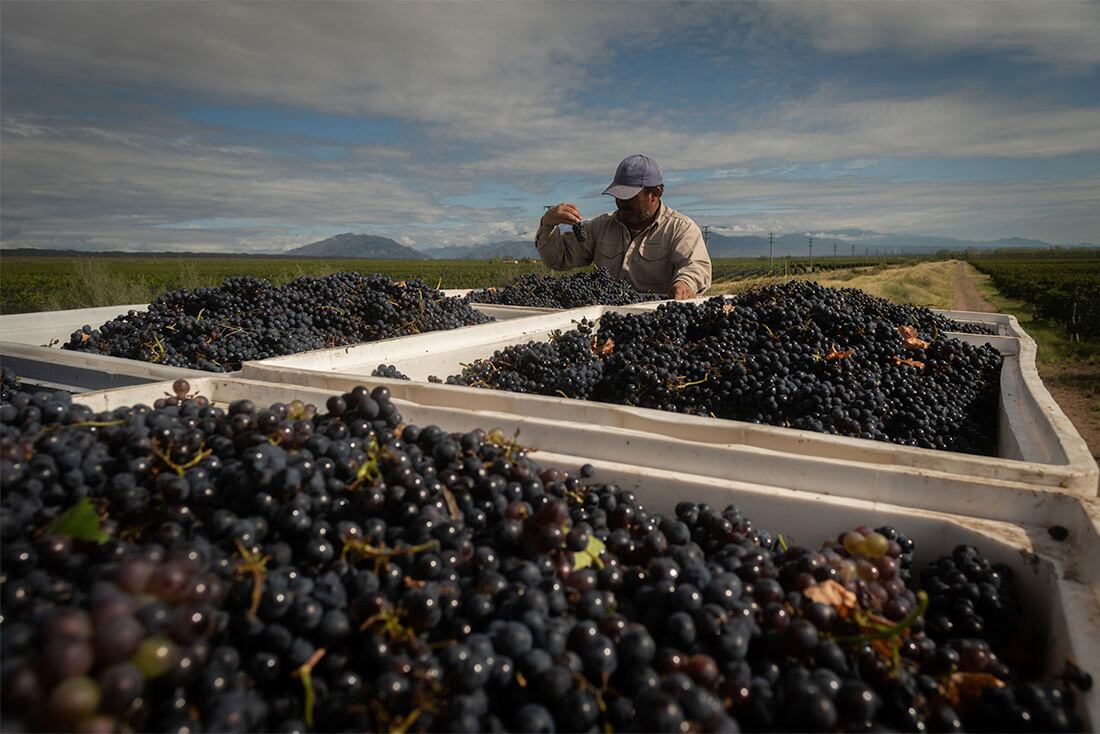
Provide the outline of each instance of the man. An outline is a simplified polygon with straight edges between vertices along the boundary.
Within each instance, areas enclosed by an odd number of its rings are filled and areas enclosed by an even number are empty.
[[[628,281],[637,291],[663,293],[681,301],[702,294],[711,285],[711,262],[699,227],[694,221],[661,202],[664,189],[662,172],[655,160],[643,155],[631,155],[619,164],[612,183],[602,192],[615,198],[617,211],[596,217],[583,225],[586,236],[581,240],[572,232],[561,234],[558,227],[562,224],[574,225],[582,221],[576,206],[571,203],[562,203],[549,208],[540,221],[536,245],[543,262],[554,270],[569,270],[593,263],[608,270],[613,277]]]

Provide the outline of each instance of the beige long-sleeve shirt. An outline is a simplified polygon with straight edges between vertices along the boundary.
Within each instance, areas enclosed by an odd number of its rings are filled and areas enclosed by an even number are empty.
[[[655,219],[649,226],[633,237],[616,212],[602,215],[584,224],[587,235],[586,242],[580,243],[571,231],[562,234],[557,226],[540,226],[536,240],[537,249],[544,263],[554,270],[567,270],[593,264],[605,268],[616,278],[628,280],[637,291],[668,294],[675,280],[685,281],[699,296],[711,285],[711,261],[700,229],[694,221],[662,203]]]

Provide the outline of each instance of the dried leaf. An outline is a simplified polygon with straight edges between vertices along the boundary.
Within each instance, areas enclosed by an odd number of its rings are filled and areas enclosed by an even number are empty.
[[[611,354],[615,346],[615,344],[613,340],[609,338],[602,346],[599,351],[601,355],[607,355]]]
[[[85,343],[91,339],[91,335],[86,333],[81,335],[81,343]]]
[[[928,347],[929,342],[920,339],[914,327],[910,326],[899,326],[898,330],[901,335],[906,346],[913,349],[923,349]]]
[[[925,366],[924,362],[919,361],[907,358],[901,358],[895,356],[893,358],[895,365],[899,365],[904,364],[915,367],[922,370]]]
[[[891,659],[896,651],[893,645],[894,640],[873,640],[871,643],[873,649],[877,652],[879,656],[885,659]]]
[[[838,350],[835,344],[830,347],[829,351],[825,356],[825,360],[836,360],[849,358],[855,353],[855,349],[842,351]]]
[[[858,600],[856,595],[834,580],[829,579],[821,583],[810,586],[803,590],[803,595],[811,600],[830,606],[836,609],[842,618],[847,617],[848,613],[858,608]]]
[[[734,309],[733,304],[729,303],[725,303],[722,307],[723,313],[727,314],[731,313]]]
[[[945,682],[940,684],[941,692],[944,696],[953,706],[957,706],[963,701],[979,697],[986,688],[1004,688],[1006,683],[988,673],[955,672]]]

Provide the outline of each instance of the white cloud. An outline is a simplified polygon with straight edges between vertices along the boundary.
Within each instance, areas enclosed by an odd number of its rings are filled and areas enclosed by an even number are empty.
[[[1050,0],[928,0],[907,2],[832,0],[812,2],[785,1],[768,3],[765,7],[775,23],[829,51],[852,53],[881,49],[900,50],[927,56],[936,56],[962,51],[995,51],[1007,57],[1041,62],[1074,69],[1086,68],[1100,63],[1100,44],[1096,39],[1100,26],[1100,4],[1090,1]]]
[[[1058,201],[1059,189],[1026,184],[989,203],[953,186],[903,189],[876,183],[853,189],[847,181],[869,162],[896,159],[990,157],[1036,158],[1100,152],[1098,100],[1063,101],[1003,96],[992,84],[920,95],[863,88],[856,79],[826,84],[813,93],[792,98],[786,89],[772,90],[765,106],[699,99],[713,116],[706,130],[687,129],[675,110],[651,111],[644,92],[628,110],[576,104],[579,95],[612,89],[619,54],[686,37],[712,50],[717,72],[740,46],[771,50],[756,63],[798,63],[782,57],[784,40],[801,33],[827,51],[850,53],[889,47],[920,55],[978,48],[1076,70],[1100,60],[1100,44],[1093,43],[1100,5],[1064,2],[846,3],[842,2],[735,4],[470,2],[250,3],[162,2],[28,3],[0,2],[3,70],[31,70],[42,79],[86,82],[87,89],[131,88],[136,98],[151,90],[209,104],[258,104],[397,121],[404,147],[381,145],[344,146],[341,155],[321,160],[255,135],[183,123],[155,102],[137,102],[135,120],[111,124],[49,117],[51,84],[5,98],[2,171],[4,243],[78,241],[102,246],[283,249],[342,230],[394,233],[418,247],[527,237],[536,215],[510,203],[480,208],[441,205],[450,195],[475,193],[490,178],[536,193],[548,193],[560,179],[583,183],[593,201],[623,154],[641,149],[659,159],[669,175],[669,194],[697,200],[701,214],[725,192],[773,191],[783,207],[771,203],[728,226],[786,230],[856,225],[885,230],[984,223],[1002,234],[1041,221],[1059,231],[1048,211],[1063,210],[1081,238],[1095,237],[1098,220],[1079,211],[1076,188]],[[837,184],[787,184],[767,180],[818,163],[848,168]],[[726,180],[693,185],[677,180],[682,172],[721,169]],[[257,220],[256,225],[212,229],[201,224],[215,218]],[[934,197],[935,189],[956,191],[962,198]],[[109,92],[100,111],[117,109]]]
[[[728,179],[693,183],[677,194],[693,199],[699,222],[745,234],[776,232],[809,232],[858,228],[883,232],[904,232],[989,240],[1014,235],[1062,242],[1097,241],[1100,230],[1100,177],[1060,181],[1008,182],[894,182],[868,178],[821,181],[795,181]]]
[[[140,2],[4,3],[3,40],[5,63],[16,62],[50,75],[153,85],[218,94],[237,101],[260,101],[328,112],[394,117],[443,126],[447,134],[486,140],[521,129],[538,131],[562,101],[585,84],[590,66],[608,54],[608,28],[636,42],[659,37],[663,29],[653,19],[694,13],[658,5],[501,2],[266,2],[260,3]]]
[[[9,135],[6,124],[2,132],[4,160],[0,181],[4,194],[4,220],[22,228],[15,240],[4,244],[32,243],[46,236],[92,234],[101,246],[115,247],[136,242],[175,244],[218,245],[227,249],[255,244],[254,240],[232,238],[233,229],[191,227],[174,230],[164,228],[188,222],[243,218],[262,223],[254,229],[367,227],[408,222],[431,222],[441,215],[428,196],[396,181],[355,168],[333,171],[327,164],[312,165],[310,161],[235,146],[209,146],[182,138],[162,138],[94,129],[47,128],[38,124],[36,135]],[[273,246],[303,244],[300,239],[296,242],[270,241]]]
[[[864,159],[936,157],[955,158],[986,156],[1043,157],[1100,151],[1100,107],[1073,107],[1035,104],[1032,100],[1004,100],[973,93],[948,93],[917,98],[851,99],[852,90],[829,86],[807,97],[781,104],[768,117],[747,124],[735,119],[716,121],[715,129],[707,132],[687,132],[641,124],[625,132],[616,123],[597,121],[581,124],[577,120],[560,119],[555,134],[533,139],[528,146],[469,162],[462,167],[472,174],[527,176],[534,183],[549,176],[574,174],[580,169],[584,174],[602,176],[612,173],[622,151],[642,148],[669,169],[723,169],[728,177],[745,176],[747,164],[759,161],[782,161],[809,163],[856,159],[853,170],[868,163]],[[771,173],[785,170],[779,165]]]

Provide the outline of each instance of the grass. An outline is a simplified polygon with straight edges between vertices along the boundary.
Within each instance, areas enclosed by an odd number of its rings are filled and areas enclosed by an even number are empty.
[[[0,313],[18,313],[148,302],[167,290],[219,285],[226,277],[240,275],[259,276],[279,285],[302,275],[324,275],[348,270],[366,273],[380,273],[396,279],[420,278],[430,285],[451,289],[502,286],[527,273],[550,274],[550,270],[536,260],[513,263],[467,260],[396,260],[203,257],[159,257],[116,255],[89,255],[76,257],[0,255]],[[802,272],[808,268],[808,258],[777,258],[770,267],[767,258],[716,258],[713,262],[714,280],[784,272]],[[870,267],[881,262],[916,262],[912,257],[871,258],[842,257],[815,261],[814,270],[851,268],[859,265]]]
[[[1000,293],[993,284],[991,277],[968,265],[969,272],[982,296],[996,307],[997,311],[1014,315],[1024,330],[1037,342],[1037,361],[1040,367],[1044,365],[1067,365],[1090,366],[1100,371],[1100,339],[1069,340],[1065,327],[1054,322],[1036,317],[1033,309],[1025,302],[1009,298]],[[1100,391],[1100,383],[1094,387]],[[1100,382],[1100,374],[1095,379]]]
[[[395,279],[421,278],[430,285],[451,289],[472,288],[502,285],[526,273],[550,273],[540,262],[496,263],[487,261],[310,259],[268,258],[165,258],[105,256],[55,257],[8,256],[0,259],[0,313],[17,313],[149,302],[167,290],[220,285],[226,277],[244,275],[264,278],[278,285],[305,275],[320,276],[342,271],[381,273]]]

